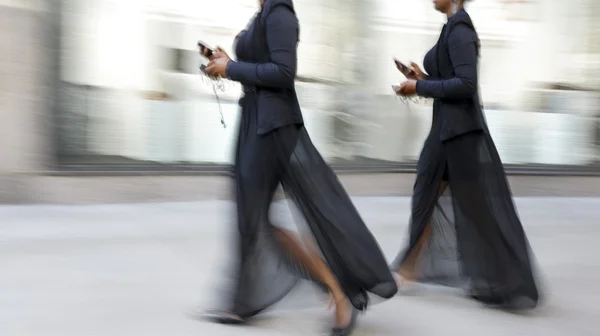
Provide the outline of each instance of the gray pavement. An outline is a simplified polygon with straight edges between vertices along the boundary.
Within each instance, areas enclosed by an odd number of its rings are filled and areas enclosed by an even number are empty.
[[[73,206],[0,206],[0,336],[109,336],[264,335],[319,335],[329,325],[329,315],[319,308],[273,314],[245,328],[214,325],[192,319],[189,314],[211,306],[215,285],[220,280],[228,234],[232,227],[232,203],[226,201],[117,205]],[[520,214],[541,267],[549,297],[547,303],[534,314],[526,316],[485,309],[470,301],[443,290],[426,288],[413,295],[398,297],[373,307],[361,319],[355,335],[527,335],[600,335],[600,296],[597,286],[600,281],[600,198],[519,198],[517,202]],[[392,258],[404,241],[409,207],[409,198],[381,197],[355,198],[358,208],[380,243],[388,258]]]

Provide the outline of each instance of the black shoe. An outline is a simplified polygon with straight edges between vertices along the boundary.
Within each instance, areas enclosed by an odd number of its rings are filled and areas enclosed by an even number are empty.
[[[331,336],[347,336],[351,334],[354,330],[355,329],[358,316],[359,310],[354,307],[352,307],[352,312],[351,319],[349,323],[346,327],[341,328],[335,327],[331,329]]]
[[[470,294],[469,296],[473,299],[486,306],[490,307],[494,307],[503,305],[505,303],[505,299],[502,297],[487,296],[474,294]]]
[[[506,299],[504,303],[498,308],[504,310],[512,312],[522,312],[529,311],[535,309],[537,305],[536,301],[530,298],[523,296],[513,296]]]
[[[245,323],[244,319],[233,314],[222,311],[210,311],[201,315],[202,318],[213,322],[221,324],[234,325],[239,325]]]
[[[489,308],[501,310],[512,311],[525,311],[534,309],[537,305],[537,302],[529,298],[522,296],[496,297],[490,296],[469,295],[472,299],[476,300],[484,305]]]

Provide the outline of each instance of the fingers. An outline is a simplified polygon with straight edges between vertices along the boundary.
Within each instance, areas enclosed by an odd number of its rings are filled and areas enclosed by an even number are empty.
[[[226,57],[228,58],[229,57],[227,53],[224,49],[219,46],[217,46],[215,50],[216,52],[214,56],[217,58]]]
[[[199,46],[199,50],[201,55],[208,58],[209,50],[209,49],[202,46]]]
[[[415,78],[413,79],[420,79],[423,75],[423,73],[417,63],[411,62],[411,68],[413,69],[412,71],[414,75]]]
[[[217,60],[221,59],[222,60],[228,60],[230,59],[228,55],[223,51],[215,51],[213,55],[210,59],[211,61],[213,60]]]
[[[218,59],[214,59],[209,62],[205,69],[205,73],[210,77],[214,79],[219,79],[217,78],[225,77],[224,67],[223,62]]]
[[[414,62],[410,62],[410,67],[404,64],[398,60],[394,58],[394,62],[399,71],[404,74],[407,78],[412,79],[411,77],[415,77],[421,74],[422,74],[422,72],[419,66]]]
[[[213,59],[215,59],[227,57],[227,54],[221,51],[216,51],[213,55]]]
[[[405,93],[404,94],[404,89],[406,85],[406,81],[404,82],[402,82],[399,86],[398,90],[396,92],[397,94],[404,95]]]
[[[213,77],[215,76],[216,68],[216,64],[215,66],[214,61],[210,61],[206,67],[205,69],[205,73],[210,76]]]
[[[403,75],[407,76],[407,75],[410,70],[403,63],[396,59],[394,59],[394,62],[397,68]]]
[[[227,53],[224,50],[224,49],[219,46],[214,50],[212,51],[212,55],[210,49],[204,47],[200,47],[200,54],[204,57],[212,61],[213,60],[218,58],[227,57],[228,57]]]
[[[211,60],[215,59],[215,54],[213,53],[210,57],[209,54],[209,50],[205,48],[201,48],[200,53],[200,55],[204,57],[210,61]]]
[[[403,65],[399,60],[395,59],[394,58],[394,62],[398,70],[399,69],[401,72],[403,68]]]

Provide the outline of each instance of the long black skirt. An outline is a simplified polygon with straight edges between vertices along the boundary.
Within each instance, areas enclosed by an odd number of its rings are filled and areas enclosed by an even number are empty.
[[[444,142],[440,142],[438,133],[433,131],[426,141],[419,160],[417,174],[412,201],[412,211],[408,247],[401,252],[392,265],[393,270],[398,270],[412,255],[426,230],[432,233],[422,246],[414,274],[418,282],[426,282],[458,287],[466,287],[473,298],[488,303],[506,304],[518,302],[531,308],[538,304],[539,295],[532,266],[532,255],[528,241],[515,208],[502,164],[490,134],[487,130],[464,134]],[[440,198],[440,185],[445,182],[447,187]]]
[[[353,305],[359,309],[366,309],[371,293],[384,298],[390,298],[396,293],[397,288],[386,261],[375,239],[364,223],[339,180],[317,151],[303,126],[293,125],[283,127],[263,135],[257,135],[256,110],[252,108],[245,108],[241,117],[238,143],[236,152],[235,179],[238,227],[235,257],[233,289],[229,294],[227,310],[243,318],[254,316],[282,299],[300,283],[311,283],[317,286],[308,286],[326,290],[323,285],[311,280],[310,274],[290,256],[286,254],[273,235],[273,226],[276,221],[269,217],[269,209],[275,192],[280,184],[301,215],[299,220],[286,228],[295,232],[317,249],[334,274]],[[245,106],[253,107],[250,101]]]

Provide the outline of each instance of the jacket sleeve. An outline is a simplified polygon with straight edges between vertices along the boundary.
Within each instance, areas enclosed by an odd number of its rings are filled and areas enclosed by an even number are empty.
[[[266,38],[271,62],[258,64],[254,63],[240,62],[231,61],[228,65],[226,70],[226,74],[229,79],[248,85],[253,85],[266,87],[289,88],[293,88],[297,67],[297,46],[299,30],[298,20],[293,12],[287,6],[276,6],[268,15],[266,19]]]
[[[453,27],[448,37],[448,47],[450,59],[453,67],[455,77],[444,80],[418,80],[416,86],[417,95],[430,98],[445,98],[456,99],[471,98],[477,91],[478,87],[477,60],[478,62],[477,39],[476,32],[463,23]]]

